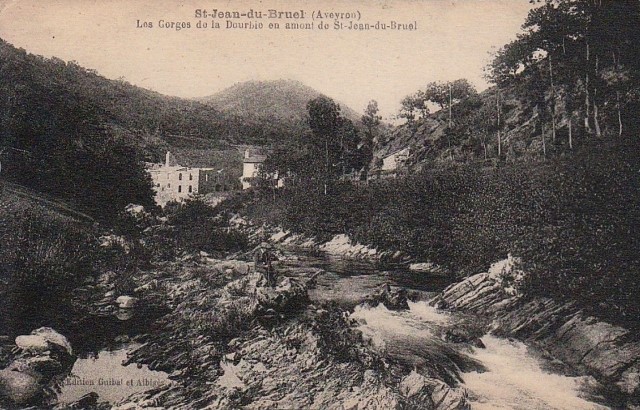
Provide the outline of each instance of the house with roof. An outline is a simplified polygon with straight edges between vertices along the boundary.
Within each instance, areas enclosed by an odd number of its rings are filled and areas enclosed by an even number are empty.
[[[263,154],[256,150],[252,149],[246,149],[244,153],[243,162],[243,171],[241,177],[242,189],[247,189],[252,187],[252,181],[258,176],[260,168],[266,159],[266,155]]]
[[[370,174],[370,178],[378,179],[391,178],[395,178],[403,171],[410,152],[410,147],[405,147],[394,151],[378,159],[378,166]]]
[[[158,205],[163,206],[168,202],[173,201],[182,202],[188,198],[197,194],[204,195],[211,193],[229,191],[233,189],[233,181],[231,181],[224,169],[219,169],[212,167],[191,167],[179,165],[171,152],[167,151],[164,164],[148,164],[147,170],[151,176],[155,193],[155,200]]]

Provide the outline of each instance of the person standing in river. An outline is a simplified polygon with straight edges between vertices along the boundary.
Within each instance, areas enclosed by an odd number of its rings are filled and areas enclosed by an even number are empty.
[[[254,258],[255,270],[263,275],[265,282],[264,286],[275,287],[277,280],[277,275],[273,266],[272,263],[277,260],[272,245],[263,241],[254,253]]]

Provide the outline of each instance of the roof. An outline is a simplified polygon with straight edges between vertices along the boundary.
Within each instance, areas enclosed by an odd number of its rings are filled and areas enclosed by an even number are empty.
[[[266,155],[263,155],[255,154],[248,157],[243,158],[243,163],[261,163],[265,161],[266,159]]]

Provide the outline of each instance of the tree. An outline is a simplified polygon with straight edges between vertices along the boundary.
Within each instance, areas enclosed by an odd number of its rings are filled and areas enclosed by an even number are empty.
[[[373,158],[373,151],[374,141],[376,140],[375,135],[377,129],[381,122],[382,117],[378,114],[379,110],[377,100],[370,100],[366,108],[361,120],[366,129],[365,137],[362,142],[360,149],[362,157],[361,159],[365,164],[369,164]]]
[[[478,93],[475,89],[466,79],[459,79],[452,82],[432,82],[427,85],[425,91],[421,94],[424,102],[431,102],[437,104],[443,110],[446,106],[449,110],[448,121],[448,131],[446,132],[450,155],[452,159],[451,144],[451,130],[453,126],[452,106]]]
[[[327,193],[329,182],[339,175],[347,172],[358,164],[358,158],[356,152],[359,148],[359,138],[357,130],[351,121],[342,117],[340,113],[340,107],[331,99],[325,96],[321,96],[307,102],[308,120],[312,133],[310,137],[309,145],[314,157],[323,158],[323,164],[316,169],[319,176],[323,181],[325,196]]]
[[[361,120],[363,124],[367,130],[367,136],[373,141],[374,133],[375,129],[380,125],[382,117],[378,115],[379,111],[378,104],[376,100],[370,100],[365,110]]]
[[[412,123],[418,118],[425,118],[429,114],[429,110],[427,104],[424,94],[421,90],[415,93],[407,96],[401,100],[401,107],[399,115],[400,118],[405,118],[407,121],[407,123]]]
[[[632,0],[605,2],[598,0],[538,0],[539,6],[530,11],[522,27],[524,31],[517,40],[506,45],[498,52],[487,70],[489,79],[500,87],[518,83],[523,85],[522,99],[530,101],[533,96],[539,101],[539,93],[534,78],[547,84],[545,92],[548,96],[546,102],[552,137],[555,138],[557,123],[557,102],[559,94],[570,100],[569,128],[571,137],[570,148],[573,144],[573,116],[579,115],[583,117],[583,129],[586,134],[601,137],[606,130],[615,130],[615,134],[622,136],[625,131],[625,122],[632,124],[635,120],[632,107],[637,108],[638,104],[630,91],[639,85],[640,53],[634,41],[640,21],[640,2]],[[545,74],[541,75],[541,66],[545,66]],[[580,100],[584,101],[582,107],[575,103]]]

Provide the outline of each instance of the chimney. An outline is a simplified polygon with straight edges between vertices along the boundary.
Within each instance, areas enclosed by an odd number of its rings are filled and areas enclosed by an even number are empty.
[[[166,167],[170,167],[171,159],[171,155],[170,151],[167,151],[166,156],[165,165]]]

